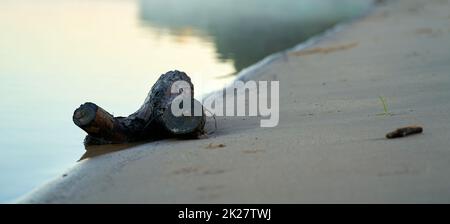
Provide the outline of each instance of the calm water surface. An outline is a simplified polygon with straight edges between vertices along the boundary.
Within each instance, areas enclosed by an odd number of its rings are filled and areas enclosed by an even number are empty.
[[[127,115],[135,111],[143,101],[147,93],[160,74],[175,69],[186,71],[193,79],[197,97],[218,88],[232,80],[235,73],[270,54],[293,46],[345,19],[358,15],[369,7],[369,1],[357,0],[141,0],[0,0],[0,115],[2,119],[0,123],[0,202],[9,202],[74,165],[84,152],[83,143],[84,133],[72,123],[72,111],[82,103],[88,101],[95,102],[116,115]]]

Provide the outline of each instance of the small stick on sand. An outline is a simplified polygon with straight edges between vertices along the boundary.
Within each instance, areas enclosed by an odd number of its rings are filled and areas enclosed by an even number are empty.
[[[399,128],[396,130],[387,134],[386,133],[386,138],[390,139],[397,138],[405,137],[410,135],[419,134],[423,132],[423,128],[419,126],[407,126],[409,127],[405,127]]]

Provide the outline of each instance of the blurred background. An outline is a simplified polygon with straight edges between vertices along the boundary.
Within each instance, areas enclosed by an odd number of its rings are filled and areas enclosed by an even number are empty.
[[[0,0],[0,115],[2,119],[0,123],[0,202],[9,202],[58,175],[75,164],[84,152],[83,139],[85,134],[72,123],[72,113],[81,103],[92,101],[118,116],[126,116],[138,109],[153,84],[161,74],[174,69],[185,71],[193,80],[197,97],[222,87],[231,81],[239,71],[273,53],[290,48],[330,28],[336,24],[364,13],[370,6],[371,0]]]

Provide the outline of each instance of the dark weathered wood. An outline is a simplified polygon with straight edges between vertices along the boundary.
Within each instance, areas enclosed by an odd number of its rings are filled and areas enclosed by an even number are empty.
[[[405,127],[399,128],[394,131],[387,134],[386,133],[386,138],[390,139],[397,138],[405,137],[411,135],[415,134],[419,134],[423,132],[423,128],[419,126],[407,126],[409,127]]]
[[[202,134],[206,119],[201,104],[197,101],[193,99],[194,89],[190,79],[185,73],[177,71],[171,71],[162,75],[153,86],[142,106],[134,113],[127,117],[114,117],[109,113],[93,103],[87,103],[82,105],[74,112],[73,119],[75,124],[88,133],[85,144],[97,144],[120,143],[137,141],[149,139],[156,139],[175,136],[187,136],[192,137]],[[184,116],[176,117],[171,112],[171,104],[174,98],[181,94],[185,94],[191,100],[193,105],[200,106],[202,112],[200,116]],[[184,81],[189,84],[190,92],[171,92],[172,86],[176,81]]]
[[[165,111],[159,119],[164,128],[175,135],[202,134],[203,130],[206,120],[202,105],[197,100],[193,99],[191,104],[192,104],[190,111],[191,116],[177,116],[179,117],[173,115],[170,110],[171,104],[167,106],[169,109]],[[195,107],[198,107],[201,112],[202,116],[194,116]]]
[[[108,142],[113,143],[118,143],[123,142],[128,140],[127,136],[121,124],[110,114],[103,109],[93,103],[85,103],[75,110],[73,117],[73,120],[75,124],[88,133],[91,137],[96,138],[103,139]]]

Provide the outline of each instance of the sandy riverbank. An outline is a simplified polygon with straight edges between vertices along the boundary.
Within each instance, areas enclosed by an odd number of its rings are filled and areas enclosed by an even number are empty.
[[[84,160],[66,173],[21,199],[20,203],[266,203],[369,202],[373,203],[450,202],[450,178],[447,171],[450,167],[449,132],[450,122],[450,6],[447,0],[396,0],[380,6],[368,16],[347,26],[339,32],[300,52],[289,52],[254,71],[251,79],[280,81],[280,125],[274,128],[260,128],[258,119],[240,117],[218,119],[218,131],[208,139],[182,141],[168,140],[141,145],[130,149]],[[384,140],[385,133],[398,127],[413,124],[422,125],[425,130],[423,134],[396,140]],[[392,116],[376,115],[384,111],[378,96],[386,98]],[[225,144],[225,147],[207,147],[211,144]]]

